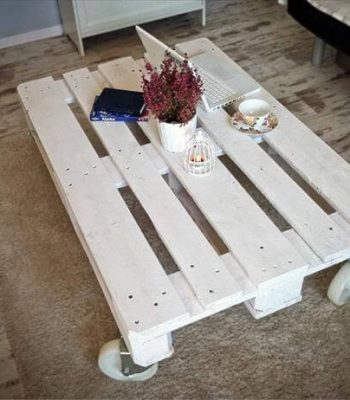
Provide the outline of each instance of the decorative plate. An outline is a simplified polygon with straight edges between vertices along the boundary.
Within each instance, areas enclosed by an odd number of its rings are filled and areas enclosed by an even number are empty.
[[[238,111],[232,117],[232,123],[237,129],[243,133],[255,135],[260,135],[268,132],[275,128],[278,124],[278,120],[275,114],[271,113],[265,118],[263,123],[257,126],[255,125],[251,126],[245,123],[242,113]]]

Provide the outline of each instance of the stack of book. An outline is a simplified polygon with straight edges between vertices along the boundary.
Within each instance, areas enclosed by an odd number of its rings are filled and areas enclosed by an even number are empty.
[[[90,121],[120,121],[129,122],[144,121],[148,119],[148,112],[145,106],[143,95],[143,93],[139,92],[109,88],[105,88],[100,95],[96,97],[90,116]]]

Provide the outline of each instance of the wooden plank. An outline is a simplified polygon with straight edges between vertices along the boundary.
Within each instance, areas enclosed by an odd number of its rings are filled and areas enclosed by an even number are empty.
[[[234,129],[226,112],[222,109],[209,113],[199,108],[198,113],[201,123],[224,151],[250,179],[294,229],[325,262],[346,255],[350,256],[350,239],[339,225],[334,222],[278,165],[269,155],[248,136],[241,133]],[[222,57],[226,62],[228,59],[233,69],[237,69],[237,65],[219,49],[209,41],[193,41],[189,48],[188,44],[176,46],[181,52],[188,52],[189,56],[205,51],[214,52]],[[300,147],[297,152],[302,152],[304,148]],[[267,101],[272,102],[272,95]],[[255,93],[254,97],[260,97]],[[286,126],[286,130],[291,128]],[[265,93],[261,97],[265,97]]]
[[[198,113],[201,123],[227,154],[249,178],[293,228],[324,261],[330,261],[344,255],[350,257],[350,239],[342,228],[331,219],[297,184],[262,148],[247,136],[233,129],[227,114],[223,109],[208,113],[199,108]]]
[[[129,185],[121,173],[118,169],[110,156],[103,156],[101,160],[109,174],[113,180],[114,186],[119,189]],[[157,170],[159,174],[163,175],[167,174],[169,170],[167,166],[161,158],[157,152],[151,144],[147,144],[142,146],[142,150],[150,159],[154,165]]]
[[[255,286],[276,284],[279,279],[302,274],[306,271],[307,267],[305,262],[266,215],[261,210],[219,160],[212,174],[200,179],[186,174],[182,167],[181,155],[165,151],[161,146],[155,120],[145,123],[139,123],[140,126],[179,180],[195,201],[200,209],[215,229],[237,260],[244,268]],[[136,62],[131,57],[113,61],[99,65],[99,70],[112,86],[134,89],[139,85],[138,81],[140,78]]]
[[[279,124],[274,130],[264,135],[264,140],[290,165],[318,192],[350,223],[350,165],[316,135],[304,124],[290,112],[270,94],[262,88],[260,94],[253,96],[262,98],[269,102],[274,108],[275,112],[279,119]],[[210,51],[221,57],[226,61],[231,63],[232,67],[244,74],[249,76],[243,69],[208,39],[202,38],[175,46],[176,48],[190,55],[194,55],[206,51]]]
[[[111,157],[148,214],[165,245],[186,278],[203,307],[213,307],[215,303],[231,301],[230,297],[237,298],[241,292],[234,279],[212,247],[161,176],[147,155],[143,151],[143,147],[139,145],[125,123],[92,122],[93,127]],[[84,68],[63,75],[66,81],[86,115],[89,115],[96,95],[100,93],[102,89],[88,69]]]
[[[105,169],[78,122],[58,91],[52,78],[48,77],[20,85],[18,91],[29,118],[35,129],[41,144],[50,161],[53,171],[63,195],[75,218],[73,221],[81,232],[89,248],[103,280],[122,319],[120,323],[126,326],[128,331],[142,332],[160,325],[176,323],[187,316],[186,310],[123,200],[113,187],[112,182]],[[158,307],[153,305],[158,301]]]
[[[44,159],[57,190],[66,209],[69,214],[75,230],[87,255],[94,272],[103,292],[112,314],[127,345],[133,359],[138,365],[147,366],[169,357],[173,353],[173,349],[171,343],[168,339],[169,334],[168,332],[186,324],[189,318],[177,318],[170,324],[164,324],[146,332],[142,332],[141,336],[130,330],[124,322],[103,278],[101,274],[98,266],[90,248],[87,243],[84,236],[81,231],[64,193],[56,175],[41,143],[35,132],[33,136]],[[164,343],[168,343],[168,348],[164,348]]]
[[[335,259],[326,262],[322,260],[317,256],[303,239],[292,229],[291,229],[284,232],[285,237],[297,248],[299,252],[309,264],[309,268],[307,274],[310,275],[342,262],[348,259],[347,257],[343,255]],[[350,226],[337,212],[330,214],[330,219],[342,227],[350,238]]]

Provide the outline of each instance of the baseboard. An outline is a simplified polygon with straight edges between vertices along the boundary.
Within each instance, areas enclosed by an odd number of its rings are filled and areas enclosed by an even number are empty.
[[[0,49],[21,44],[38,40],[43,39],[59,36],[63,34],[63,29],[62,25],[58,25],[46,28],[32,31],[25,33],[11,36],[0,39]]]

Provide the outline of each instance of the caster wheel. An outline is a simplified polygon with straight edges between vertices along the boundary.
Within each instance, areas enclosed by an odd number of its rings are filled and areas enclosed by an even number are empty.
[[[108,342],[103,345],[99,353],[98,362],[99,370],[112,379],[123,381],[144,381],[151,378],[157,373],[158,363],[152,365],[148,367],[142,367],[135,364],[133,362],[130,355],[127,350],[123,340],[116,339]]]
[[[339,306],[344,304],[348,301],[350,301],[350,262],[348,261],[338,272],[333,279],[329,287],[328,292],[328,296],[330,300],[334,303]]]

